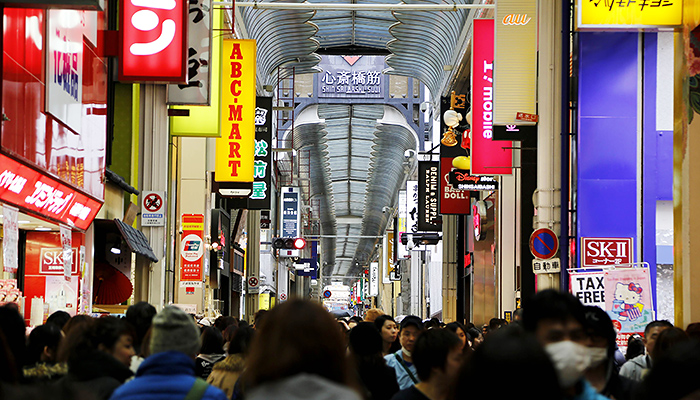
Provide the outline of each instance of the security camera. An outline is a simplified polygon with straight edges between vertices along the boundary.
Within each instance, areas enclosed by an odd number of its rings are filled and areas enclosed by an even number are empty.
[[[420,104],[420,108],[421,112],[425,112],[428,111],[430,104],[430,103],[426,101],[427,102],[423,102]]]
[[[386,213],[391,211],[392,210],[391,207],[385,206],[382,209],[382,213]]]
[[[409,159],[416,154],[416,151],[412,149],[406,149],[404,153],[404,157],[407,159]]]

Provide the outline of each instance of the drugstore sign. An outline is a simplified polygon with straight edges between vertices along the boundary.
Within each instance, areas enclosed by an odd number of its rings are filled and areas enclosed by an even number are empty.
[[[619,29],[680,26],[682,22],[683,10],[683,0],[647,0],[625,1],[601,0],[578,0],[577,28],[582,29]]]
[[[185,0],[128,0],[121,2],[120,29],[120,58],[119,81],[144,81],[170,83],[187,83],[186,65],[188,44],[187,35],[188,20],[187,15],[189,2]]]
[[[0,201],[6,202],[48,218],[85,231],[90,225],[101,207],[101,203],[67,186],[52,178],[22,164],[0,153]]]

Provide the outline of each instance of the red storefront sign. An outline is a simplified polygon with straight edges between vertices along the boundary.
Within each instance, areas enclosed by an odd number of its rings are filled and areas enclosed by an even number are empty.
[[[52,178],[22,164],[0,153],[0,200],[48,218],[85,231],[90,225],[101,207],[101,203],[67,186]]]
[[[597,267],[624,264],[628,264],[633,262],[633,238],[603,238],[581,237],[581,267]]]
[[[492,19],[474,19],[474,25],[472,63],[472,111],[471,174],[478,175],[512,174],[512,158],[511,141],[493,141],[493,79],[494,45],[494,23]]]
[[[200,214],[183,214],[181,219],[182,223],[182,236],[180,249],[181,257],[180,281],[202,281],[203,277],[203,266],[204,244],[203,240],[204,230],[204,216]]]
[[[127,0],[121,3],[120,18],[120,57],[119,80],[124,81],[151,81],[169,83],[187,83],[187,28],[188,24],[187,13],[189,3],[184,0]]]
[[[470,210],[470,200],[469,191],[457,189],[452,186],[449,181],[449,175],[453,168],[452,163],[453,158],[443,158],[440,159],[440,193],[441,195],[439,204],[440,206],[440,214],[469,214]]]
[[[40,259],[40,265],[39,274],[59,275],[64,275],[63,253],[63,249],[58,247],[56,248],[41,248]],[[78,261],[79,253],[78,248],[72,247],[71,274],[74,275],[78,274],[78,270],[79,260]]]

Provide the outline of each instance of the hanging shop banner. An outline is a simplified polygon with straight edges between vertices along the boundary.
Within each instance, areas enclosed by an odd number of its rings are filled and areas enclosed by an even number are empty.
[[[386,67],[384,56],[370,56],[366,55],[342,56],[324,55],[318,66],[323,70],[323,74],[319,76],[317,86],[318,97],[325,98],[383,98],[383,76],[382,72]]]
[[[174,83],[187,83],[187,53],[188,45],[187,30],[188,0],[127,0],[121,3],[120,13],[119,81]]]
[[[439,204],[440,214],[469,214],[471,206],[469,192],[468,190],[461,190],[454,187],[450,184],[450,174],[454,169],[454,158],[445,158],[441,157],[440,162],[440,177],[439,181],[440,185],[440,200]]]
[[[503,125],[515,123],[518,113],[536,114],[537,64],[537,39],[538,17],[537,12],[538,0],[498,0],[495,13],[495,45],[493,79],[494,96],[493,101],[493,124]]]
[[[493,97],[494,38],[494,21],[490,19],[474,19],[471,84],[472,89],[471,118],[471,173],[475,175],[483,175],[512,174],[512,143],[493,141],[493,112],[494,108]]]
[[[605,286],[604,282],[605,276],[603,272],[585,272],[581,273],[573,271],[569,273],[570,282],[569,287],[571,293],[580,300],[583,305],[588,306],[596,306],[605,309]]]
[[[291,187],[282,187],[282,201],[281,230],[281,237],[290,238],[294,238],[299,237],[300,231],[300,193],[299,188]]]
[[[390,231],[388,231],[383,239],[383,265],[387,266],[384,269],[382,280],[383,283],[387,284],[391,282],[391,277],[396,275],[395,274],[394,233]]]
[[[174,136],[197,137],[221,137],[220,124],[220,98],[221,94],[218,89],[221,81],[221,51],[223,35],[214,34],[211,39],[210,46],[210,62],[208,75],[209,79],[208,87],[209,105],[184,106],[178,105],[172,105],[170,109],[183,110],[188,116],[170,116],[170,134]],[[223,8],[213,8],[212,13],[212,32],[220,32],[223,24]]]
[[[418,212],[418,190],[419,182],[417,181],[411,180],[407,182],[406,198],[407,206],[407,219],[406,228],[407,232],[413,233],[418,232],[418,219],[419,221]]]
[[[76,133],[81,133],[82,115],[83,111],[82,98],[83,54],[83,26],[74,22],[80,21],[82,12],[77,10],[48,10],[47,26],[46,75],[45,95],[46,111],[52,115]]]
[[[101,203],[63,184],[56,180],[18,162],[0,153],[0,200],[7,202],[19,207],[36,213],[48,218],[85,231],[90,225],[101,207]]]
[[[581,237],[581,267],[586,268],[617,265],[628,264],[633,263],[633,238],[611,238]]]
[[[60,223],[59,228],[62,250],[62,263],[64,274],[64,280],[71,282],[72,264],[77,266],[78,262],[73,262],[72,234],[72,233],[70,228]]]
[[[222,48],[221,95],[221,137],[217,139],[216,148],[216,159],[215,180],[219,182],[254,182],[255,126],[256,82],[256,40],[243,40],[225,39]]]
[[[577,29],[619,29],[668,27],[681,26],[683,13],[683,0],[647,0],[627,1],[613,1],[609,0],[603,1],[577,0]]]
[[[442,226],[437,223],[439,216],[439,199],[440,191],[439,173],[440,163],[433,161],[419,161],[418,166],[418,224],[417,222],[418,231],[440,231]]]
[[[399,238],[403,235],[407,233],[407,226],[408,212],[407,208],[408,204],[407,199],[407,191],[401,190],[399,191],[398,208],[398,225],[397,230]],[[397,258],[402,258],[408,255],[408,251],[406,250],[405,246],[398,246],[397,253]]]
[[[201,105],[210,105],[210,77],[212,30],[212,13],[211,0],[189,0],[187,34],[188,34],[187,84],[168,85],[168,104]]]
[[[2,223],[3,235],[2,239],[3,245],[3,261],[4,271],[10,273],[17,273],[18,265],[18,244],[19,240],[18,217],[18,209],[7,205],[3,205],[3,225]]]
[[[604,283],[605,287],[605,309],[611,318],[618,331],[617,342],[619,346],[627,346],[628,338],[634,333],[642,335],[646,326],[654,320],[650,275],[648,268],[618,268],[611,270],[605,271]]]
[[[371,262],[369,268],[369,296],[372,297],[377,296],[379,292],[379,266],[378,262]]]
[[[92,276],[92,271],[89,270],[89,265],[86,261],[86,247],[82,244],[79,249],[80,265],[80,295],[78,305],[78,313],[84,314],[86,313],[90,313],[92,309],[92,301],[90,279]]]
[[[269,210],[271,206],[272,144],[272,97],[257,97],[256,101],[255,118],[255,142],[254,165],[254,175],[253,188],[248,200],[248,209],[255,210]]]
[[[498,189],[498,180],[492,176],[479,176],[471,175],[469,170],[464,170],[452,169],[449,174],[449,184],[455,188],[460,190],[473,191],[481,191],[479,190],[493,191]]]
[[[202,281],[203,277],[203,268],[204,244],[203,240],[204,232],[204,216],[200,214],[183,214],[181,219],[182,227],[181,243],[180,247],[181,257],[180,281]]]

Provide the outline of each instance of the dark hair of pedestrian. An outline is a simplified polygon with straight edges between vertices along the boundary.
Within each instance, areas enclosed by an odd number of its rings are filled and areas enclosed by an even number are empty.
[[[653,366],[642,382],[639,400],[653,400],[662,399],[666,400],[697,399],[700,392],[700,349],[700,341],[689,340],[669,349],[663,357],[654,360]]]
[[[693,339],[700,340],[700,323],[696,322],[697,323],[692,323],[687,326],[686,331],[686,332],[691,339]]]
[[[651,329],[658,327],[665,328],[673,328],[673,324],[671,323],[667,320],[657,320],[650,322],[645,328],[644,332],[644,336],[647,337]]]
[[[379,354],[381,357],[382,345],[382,338],[378,330],[373,322],[360,322],[349,331],[349,344],[351,352],[358,357],[369,356]]]
[[[278,305],[268,312],[261,324],[253,341],[247,363],[247,385],[251,388],[270,382],[276,381],[302,373],[315,374],[337,383],[350,384],[350,378],[346,358],[345,341],[338,328],[335,319],[320,305],[306,300],[292,299]]]
[[[549,358],[537,340],[530,334],[524,331],[516,329],[500,329],[491,334],[472,354],[466,361],[461,371],[457,386],[455,399],[461,400],[494,398],[503,399],[523,398],[523,391],[532,386],[533,382],[537,382],[537,400],[559,400],[563,398],[560,392],[557,376],[554,368]],[[503,376],[508,376],[507,384],[504,384]]]
[[[232,325],[238,326],[238,322],[235,317],[227,316],[218,316],[214,322],[214,327],[215,327],[223,334],[228,327]]]
[[[224,354],[223,345],[224,343],[222,334],[219,330],[213,327],[204,327],[201,336],[201,340],[202,344],[200,354]]]
[[[70,332],[74,328],[83,324],[90,323],[94,320],[91,316],[80,314],[75,316],[74,316],[64,325],[62,329],[63,333],[67,336]]]
[[[363,319],[361,317],[357,316],[353,316],[348,319],[348,322],[354,322],[360,324],[358,323],[363,322]]]
[[[57,325],[60,331],[64,326],[71,318],[70,314],[62,310],[58,310],[51,314],[47,319],[45,323],[48,324],[52,324]]]
[[[79,361],[86,355],[103,347],[111,352],[122,335],[128,335],[134,338],[134,332],[132,327],[124,320],[109,316],[106,317],[96,318],[82,322],[71,328],[69,332],[62,341],[59,347],[57,362],[69,362],[69,369],[71,363]]]
[[[540,321],[546,320],[565,321],[571,317],[582,325],[580,326],[585,326],[585,321],[584,308],[581,302],[574,296],[567,292],[562,292],[551,289],[549,289],[538,292],[524,303],[523,318],[523,326],[526,331],[531,332],[535,331]]]
[[[627,345],[627,349],[625,355],[625,359],[628,360],[644,354],[645,352],[645,346],[643,338],[639,334],[634,334],[629,337]]]
[[[236,333],[239,328],[237,323],[235,324],[229,325],[222,333],[224,343],[228,343],[231,342]]]
[[[32,365],[40,362],[45,346],[49,348],[53,354],[55,363],[55,358],[57,354],[59,345],[62,338],[62,332],[58,325],[47,323],[36,327],[31,332],[28,338],[27,353],[27,365]]]
[[[144,337],[151,326],[152,320],[157,312],[154,306],[145,301],[141,301],[128,307],[125,314],[125,318],[133,327],[135,331],[134,344],[135,351],[138,353],[140,352]]]
[[[378,317],[372,322],[378,331],[380,332],[384,325],[386,321],[391,321],[395,323],[395,321],[393,317],[385,314]],[[398,324],[397,327],[398,329]]]
[[[658,334],[651,356],[654,361],[662,358],[669,352],[669,350],[681,344],[690,340],[684,329],[673,327],[665,330]]]
[[[445,328],[457,334],[457,329],[461,329],[465,336],[467,335],[467,331],[465,327],[461,322],[457,321],[453,321],[445,325]]]
[[[616,349],[616,333],[612,321],[606,312],[599,307],[595,306],[584,306],[585,314],[585,320],[584,329],[589,337],[596,336],[604,338],[607,342],[608,356],[611,359]]]
[[[468,328],[466,332],[468,339],[472,342],[479,337],[479,336],[483,334],[475,327],[470,327],[472,328]]]
[[[229,344],[228,350],[228,354],[242,354],[245,358],[249,353],[251,344],[256,332],[252,327],[248,326],[243,326],[236,329],[235,333],[232,339]]]
[[[16,368],[20,372],[26,364],[26,331],[24,319],[19,313],[16,308],[5,306],[0,306],[0,329],[4,335],[7,345],[12,352]]]
[[[3,331],[0,329],[0,382],[3,382],[13,384],[18,382],[19,377],[18,373],[19,369],[15,361],[14,355],[9,347]],[[0,391],[2,391],[2,385],[0,385]],[[0,393],[0,398],[2,398],[2,393]]]
[[[257,311],[254,315],[254,327],[257,329],[262,322],[268,312],[268,310],[267,310],[262,309]]]
[[[444,329],[430,329],[421,333],[416,340],[413,352],[412,357],[418,376],[421,381],[426,381],[430,379],[433,368],[443,369],[445,367],[448,355],[450,351],[461,346],[461,342],[455,333]]]

